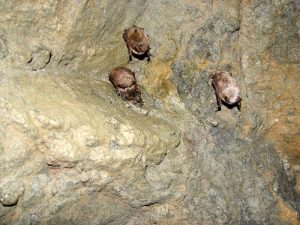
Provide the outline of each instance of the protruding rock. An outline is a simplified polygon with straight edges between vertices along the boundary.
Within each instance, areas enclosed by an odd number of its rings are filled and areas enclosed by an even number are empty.
[[[0,182],[0,201],[3,206],[12,206],[16,204],[17,204],[19,197],[23,194],[24,190],[24,185],[23,181],[10,178],[12,179],[5,179],[1,181]]]
[[[28,65],[30,68],[30,69],[34,71],[45,68],[50,61],[51,59],[51,52],[48,50],[38,50],[38,51],[33,53],[29,61],[28,60]]]

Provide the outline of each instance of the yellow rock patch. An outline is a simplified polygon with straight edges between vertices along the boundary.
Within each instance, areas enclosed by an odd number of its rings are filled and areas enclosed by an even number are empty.
[[[280,212],[280,216],[282,219],[282,220],[287,222],[291,224],[292,225],[298,225],[299,223],[297,219],[297,212],[288,205],[280,198],[278,200],[278,204]]]
[[[163,99],[170,95],[176,91],[176,87],[172,81],[170,79],[172,71],[171,68],[171,62],[167,62],[169,63],[153,63],[149,66],[149,70],[147,72],[149,75],[144,79],[142,83],[143,85],[149,93],[155,96],[156,98]]]

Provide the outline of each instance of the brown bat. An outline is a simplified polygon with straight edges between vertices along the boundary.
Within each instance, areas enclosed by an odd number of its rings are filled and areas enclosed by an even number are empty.
[[[240,111],[241,103],[242,99],[239,97],[240,91],[237,85],[236,80],[232,77],[232,73],[231,73],[224,71],[217,71],[212,74],[212,84],[214,88],[216,96],[217,104],[217,111],[221,110],[222,101],[223,102],[228,105],[233,106],[237,106]]]
[[[143,103],[141,96],[141,92],[139,87],[137,83],[136,82],[135,73],[130,70],[124,67],[120,66],[115,68],[114,68],[110,74],[109,77],[110,82],[112,83],[118,95],[122,97],[124,99],[135,104],[137,104],[142,105]]]
[[[133,26],[129,28],[124,30],[123,37],[127,47],[129,56],[129,61],[131,61],[133,56],[137,57],[135,58],[143,59],[146,57],[148,58],[148,62],[150,62],[151,61],[150,56],[151,56],[150,49],[150,44],[148,34],[143,30],[145,29],[134,25]]]

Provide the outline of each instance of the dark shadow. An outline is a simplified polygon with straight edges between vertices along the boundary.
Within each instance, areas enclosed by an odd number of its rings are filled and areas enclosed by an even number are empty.
[[[222,100],[223,105],[230,109],[234,109],[232,108],[237,107],[240,112],[241,110],[241,103],[238,102],[234,104],[231,104],[231,105],[223,101]]]
[[[147,52],[141,55],[136,54],[132,53],[132,56],[140,60],[145,60],[143,59],[148,58],[147,61],[150,62],[151,61],[150,57],[151,57],[151,55],[149,56]]]

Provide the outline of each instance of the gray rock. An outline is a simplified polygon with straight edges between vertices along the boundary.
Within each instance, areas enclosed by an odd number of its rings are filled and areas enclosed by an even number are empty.
[[[219,124],[217,121],[210,117],[207,119],[207,122],[213,126],[213,127],[217,127]]]
[[[0,34],[0,60],[5,59],[8,54],[8,49],[7,45],[6,41],[7,42],[4,36],[5,35]]]
[[[280,150],[284,159],[289,159],[290,168],[298,168],[297,147],[300,125],[298,116],[299,94],[299,55],[298,50],[299,28],[298,16],[299,6],[296,0],[264,1],[161,0],[153,1],[62,1],[56,0],[26,3],[0,0],[0,198],[0,224],[108,224],[113,225],[128,224],[192,224],[297,224],[297,213],[300,205],[294,190],[300,177],[281,162],[276,150]],[[227,70],[233,73],[241,89],[242,105],[241,111],[224,106],[221,111],[216,113],[216,101],[210,75],[214,70]],[[109,72],[119,64],[134,70],[145,104],[140,107],[130,105],[117,96],[108,79]],[[135,24],[143,27],[150,36],[152,63],[135,59],[129,63],[127,50],[122,36],[123,30]]]

